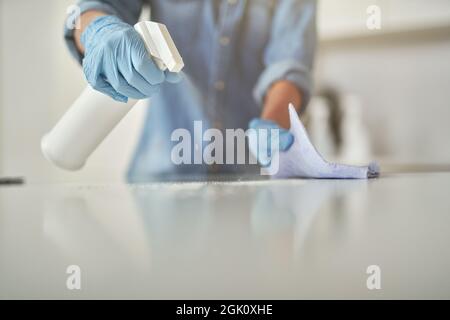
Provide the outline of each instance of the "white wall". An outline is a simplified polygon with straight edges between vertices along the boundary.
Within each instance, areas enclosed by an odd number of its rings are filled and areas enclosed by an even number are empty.
[[[327,40],[338,39],[384,33],[389,33],[401,31],[409,31],[427,29],[450,25],[450,4],[448,0],[379,0],[319,0],[319,17],[318,22],[320,33],[322,40]],[[376,6],[380,9],[382,25],[381,30],[370,30],[366,27],[367,23],[368,12],[373,12],[369,7]]]
[[[418,35],[403,35],[373,39],[360,39],[322,45],[318,66],[317,75],[318,83],[336,85],[341,91],[356,93],[361,97],[364,103],[365,122],[369,125],[375,153],[391,161],[412,163],[423,162],[443,163],[450,162],[450,144],[448,140],[450,133],[450,58],[450,28],[446,34],[425,37]]]
[[[444,0],[427,1],[423,0],[398,0],[394,1],[346,0],[337,1],[323,0],[321,4],[320,21],[322,39],[316,72],[317,85],[333,85],[343,91],[359,94],[364,103],[365,122],[368,124],[377,157],[395,162],[418,163],[422,162],[441,163],[450,162],[450,144],[448,140],[450,133],[450,1]],[[377,31],[367,30],[365,23],[367,16],[365,9],[371,4],[378,4],[381,10],[381,29]]]

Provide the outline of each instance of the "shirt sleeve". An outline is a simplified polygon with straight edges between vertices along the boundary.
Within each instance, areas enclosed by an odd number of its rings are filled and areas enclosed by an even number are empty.
[[[312,75],[311,75],[314,58],[317,39],[316,26],[316,10],[317,4],[315,0],[286,0],[278,2],[276,6],[273,17],[271,35],[267,45],[263,56],[265,67],[257,82],[253,92],[254,97],[258,104],[262,105],[265,95],[267,91],[273,83],[279,80],[287,80],[292,82],[303,92],[302,103],[302,112],[305,108],[311,95],[312,87]]]
[[[108,14],[117,16],[126,22],[132,25],[138,21],[143,5],[143,0],[130,0],[126,1],[116,0],[80,0],[77,5],[78,7],[76,11],[69,12],[69,14],[65,22],[64,31],[64,36],[66,44],[70,52],[78,61],[81,64],[83,56],[76,47],[74,39],[74,29],[75,23],[79,16],[83,13],[90,10],[97,10],[102,11]]]

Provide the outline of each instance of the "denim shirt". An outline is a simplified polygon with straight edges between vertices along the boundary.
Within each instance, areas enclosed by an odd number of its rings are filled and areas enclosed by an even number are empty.
[[[118,16],[131,25],[137,22],[144,4],[150,5],[152,20],[166,25],[185,63],[183,81],[178,84],[164,84],[159,94],[151,97],[142,133],[128,171],[127,177],[130,182],[141,182],[172,175],[201,175],[213,172],[242,174],[252,171],[251,166],[235,165],[175,165],[171,159],[171,150],[178,142],[171,141],[171,134],[175,129],[184,128],[193,133],[194,121],[201,120],[203,130],[216,127],[220,130],[241,128],[246,130],[249,120],[260,115],[264,96],[269,87],[278,80],[289,80],[303,92],[304,105],[308,101],[312,88],[311,70],[313,64],[316,42],[316,0],[100,0],[79,1],[80,13],[94,9]],[[81,64],[82,57],[75,47],[72,30],[65,28],[65,39],[71,52]],[[200,141],[193,141],[192,148],[205,145],[200,137]]]

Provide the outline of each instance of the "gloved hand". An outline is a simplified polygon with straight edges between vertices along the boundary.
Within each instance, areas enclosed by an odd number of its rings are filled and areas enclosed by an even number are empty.
[[[161,71],[151,58],[140,35],[133,27],[114,16],[102,16],[93,20],[83,32],[80,39],[85,49],[85,56],[83,60],[83,69],[88,83],[95,89],[109,96],[118,101],[127,102],[128,98],[141,99],[149,97],[159,91],[159,87],[164,81],[175,83],[181,80],[180,76],[175,73]]]
[[[255,135],[249,135],[249,148],[251,152],[261,166],[265,167],[269,166],[273,155],[277,152],[288,150],[292,145],[294,141],[294,136],[289,131],[278,126],[275,122],[258,118],[254,118],[249,123],[249,129],[255,129],[256,133]],[[272,129],[278,130],[278,140],[276,135],[272,135]],[[262,143],[262,139],[266,139],[266,144]]]

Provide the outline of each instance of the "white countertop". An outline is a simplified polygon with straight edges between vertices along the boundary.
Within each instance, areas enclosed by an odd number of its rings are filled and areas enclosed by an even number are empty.
[[[33,185],[0,187],[0,298],[114,298],[223,299],[360,298],[450,298],[450,172],[422,172],[418,173],[391,173],[371,181],[327,180],[297,180],[226,182],[156,183],[141,185]],[[368,290],[366,285],[368,265],[378,265],[381,269],[381,290]],[[81,290],[68,290],[66,269],[70,264],[81,267]]]

